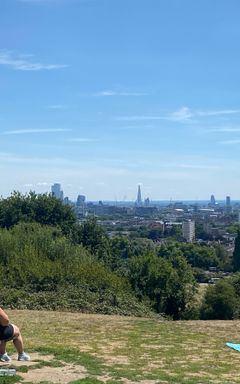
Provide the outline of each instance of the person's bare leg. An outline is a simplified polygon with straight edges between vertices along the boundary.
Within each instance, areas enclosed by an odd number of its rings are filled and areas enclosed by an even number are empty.
[[[13,343],[18,353],[18,360],[21,361],[28,361],[30,360],[30,356],[24,352],[23,344],[23,340],[19,329],[17,326],[13,325],[14,332],[13,337]]]
[[[4,354],[6,351],[6,342],[4,341],[0,341],[0,354]]]
[[[13,339],[13,343],[18,353],[18,354],[22,354],[24,350],[23,347],[23,341],[19,328],[14,325],[13,324],[14,332]]]

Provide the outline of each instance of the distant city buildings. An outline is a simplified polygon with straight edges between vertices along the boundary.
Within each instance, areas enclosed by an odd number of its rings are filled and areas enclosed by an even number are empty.
[[[150,199],[147,197],[144,201],[144,205],[145,207],[149,207],[150,205]]]
[[[183,221],[182,226],[182,235],[183,237],[186,241],[192,243],[195,238],[195,222],[191,220],[185,220],[187,221]]]
[[[54,196],[59,199],[63,201],[64,195],[63,196],[63,191],[61,189],[61,185],[60,183],[56,183],[52,185],[51,190],[51,191],[53,195]]]

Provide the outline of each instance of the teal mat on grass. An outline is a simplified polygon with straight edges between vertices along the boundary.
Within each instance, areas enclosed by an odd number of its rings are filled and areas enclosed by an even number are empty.
[[[228,347],[240,352],[240,344],[233,343],[227,342],[226,344]]]

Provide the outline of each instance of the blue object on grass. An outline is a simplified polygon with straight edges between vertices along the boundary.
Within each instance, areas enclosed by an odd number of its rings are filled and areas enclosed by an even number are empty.
[[[240,352],[240,344],[233,343],[227,342],[226,344],[228,347]]]

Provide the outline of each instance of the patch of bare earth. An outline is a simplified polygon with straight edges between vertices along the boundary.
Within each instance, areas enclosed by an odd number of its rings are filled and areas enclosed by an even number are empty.
[[[86,377],[86,373],[84,367],[72,365],[73,364],[66,364],[62,367],[44,367],[37,369],[30,370],[26,373],[18,373],[25,381],[29,382],[40,383],[46,381],[55,384],[65,384],[75,380],[82,379]]]
[[[43,366],[40,368],[35,369],[30,367],[35,365],[40,362],[51,362],[55,359],[53,355],[41,355],[37,353],[31,353],[31,361],[25,361],[23,362],[17,361],[17,355],[13,355],[11,363],[6,364],[6,363],[1,364],[0,367],[16,367],[25,366],[29,367],[28,372],[18,372],[18,374],[24,381],[36,383],[47,382],[55,384],[65,384],[75,380],[82,379],[86,377],[86,371],[84,367],[77,365],[69,364],[62,362],[63,366],[59,367]]]

